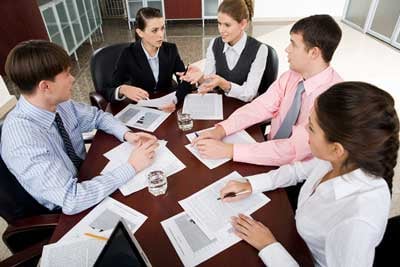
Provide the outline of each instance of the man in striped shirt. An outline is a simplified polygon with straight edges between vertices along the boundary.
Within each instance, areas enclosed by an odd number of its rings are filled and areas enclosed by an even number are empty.
[[[8,55],[5,67],[7,75],[19,88],[21,96],[16,106],[8,115],[3,126],[1,140],[1,155],[7,166],[21,184],[37,201],[50,210],[61,209],[64,214],[75,214],[96,204],[135,176],[135,174],[151,164],[157,144],[157,137],[146,133],[133,133],[125,126],[110,114],[88,105],[71,101],[72,86],[74,79],[70,72],[71,61],[68,55],[62,48],[55,44],[45,41],[28,41],[18,44]],[[113,135],[121,141],[126,141],[137,144],[138,148],[131,154],[127,163],[115,170],[83,182],[78,182],[77,175],[80,166],[86,155],[82,133],[98,128]]]

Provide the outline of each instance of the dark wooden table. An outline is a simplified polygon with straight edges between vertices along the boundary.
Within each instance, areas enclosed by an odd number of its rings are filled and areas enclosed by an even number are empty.
[[[118,191],[114,192],[111,196],[117,200],[148,216],[148,218],[135,234],[135,235],[154,267],[155,266],[182,266],[181,262],[163,229],[160,222],[183,211],[178,202],[232,172],[236,170],[243,176],[251,175],[268,171],[273,168],[240,163],[231,161],[211,170],[204,165],[183,146],[188,143],[186,136],[187,132],[180,131],[177,126],[176,112],[173,112],[160,126],[154,133],[158,138],[168,140],[167,147],[186,165],[185,169],[174,175],[168,177],[168,189],[165,195],[154,197],[145,189],[125,197]],[[272,200],[268,204],[252,214],[253,218],[263,223],[269,227],[276,238],[302,266],[313,266],[309,250],[302,239],[298,234],[295,225],[294,215],[286,194],[282,188],[265,194]],[[101,131],[98,131],[79,173],[79,180],[86,180],[99,174],[109,160],[101,155],[121,143],[116,138]],[[258,255],[258,251],[243,241],[233,246],[203,263],[202,266],[264,266]],[[54,233],[51,242],[56,242],[81,219],[90,211],[88,210],[72,216],[62,215],[59,224]],[[231,113],[244,103],[231,98],[224,97],[224,118],[228,117]],[[193,130],[199,130],[213,126],[217,121],[205,121],[195,120]],[[254,126],[246,130],[258,141],[262,141],[263,137],[259,127]],[[108,111],[116,115],[127,103],[108,105]]]

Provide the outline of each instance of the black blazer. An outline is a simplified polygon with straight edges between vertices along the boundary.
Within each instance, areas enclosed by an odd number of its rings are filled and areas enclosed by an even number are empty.
[[[156,91],[170,89],[172,86],[172,75],[177,75],[174,73],[185,71],[185,67],[178,53],[176,45],[172,43],[164,42],[160,48],[158,53],[159,63],[159,78],[157,84],[156,82],[146,56],[144,52],[140,41],[136,41],[122,51],[116,64],[113,76],[113,83],[111,88],[104,88],[102,94],[109,102],[115,102],[115,91],[118,86],[126,84],[139,87],[149,92],[150,95]],[[176,91],[178,102],[182,101],[186,95],[191,91],[191,86],[189,83],[180,81],[178,76],[177,78],[178,84]]]

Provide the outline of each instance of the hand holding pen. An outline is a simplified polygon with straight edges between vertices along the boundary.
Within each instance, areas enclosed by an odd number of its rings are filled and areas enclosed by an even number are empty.
[[[216,199],[225,202],[232,202],[240,200],[248,197],[252,192],[252,188],[250,183],[248,182],[241,182],[233,180],[231,180],[222,188],[220,192],[220,197]]]

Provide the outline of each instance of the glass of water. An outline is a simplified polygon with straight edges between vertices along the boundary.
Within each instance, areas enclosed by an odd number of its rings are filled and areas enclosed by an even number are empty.
[[[185,131],[191,130],[193,127],[193,121],[190,115],[191,114],[186,113],[182,113],[182,111],[181,109],[177,111],[177,114],[178,126],[180,130]]]
[[[166,176],[163,171],[151,171],[148,175],[148,188],[149,192],[155,196],[161,195],[166,193],[167,187],[167,180]]]

